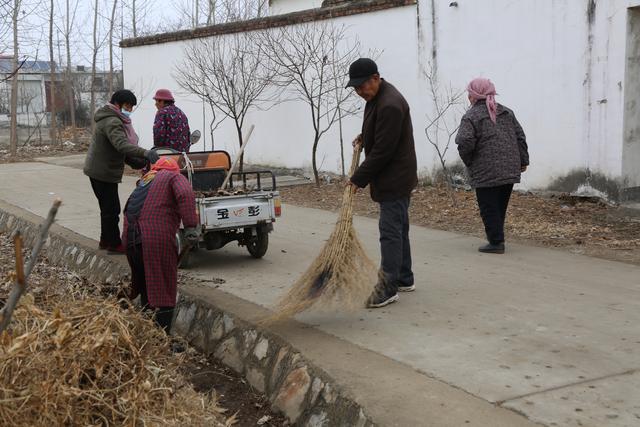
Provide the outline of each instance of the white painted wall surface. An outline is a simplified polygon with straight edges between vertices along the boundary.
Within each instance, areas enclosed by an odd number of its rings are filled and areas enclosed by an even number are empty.
[[[322,3],[322,0],[271,0],[269,10],[270,15],[284,14],[287,13],[304,10],[320,7]]]
[[[622,169],[626,29],[627,7],[640,5],[640,0],[617,0],[597,1],[596,13],[590,24],[587,15],[586,2],[571,0],[541,1],[537,0],[484,0],[480,1],[458,1],[459,7],[448,7],[449,2],[435,2],[435,46],[433,41],[431,2],[421,2],[419,7],[409,6],[336,19],[336,24],[348,24],[350,33],[359,37],[364,49],[382,49],[378,62],[382,76],[398,87],[411,105],[419,167],[423,174],[438,167],[435,151],[427,142],[423,134],[427,115],[432,109],[423,73],[435,47],[438,76],[442,84],[463,90],[470,78],[484,76],[493,79],[499,94],[498,101],[513,109],[527,134],[532,165],[523,178],[522,188],[540,188],[575,169],[589,168],[619,179]],[[196,97],[181,93],[171,75],[172,65],[182,57],[183,41],[123,49],[125,85],[144,97],[133,118],[143,145],[152,146],[151,128],[155,112],[151,98],[156,88],[166,87],[178,92],[178,105],[188,114],[192,128],[206,131],[202,117],[202,104]],[[245,155],[248,162],[294,167],[308,167],[311,160],[312,129],[306,106],[298,102],[290,102],[265,111],[252,113],[247,121],[257,126]],[[324,136],[320,143],[318,162],[324,170],[339,171],[340,155],[336,129]],[[216,133],[216,147],[236,152],[236,143],[230,121]],[[361,114],[345,121],[346,144],[360,130]],[[457,161],[457,151],[452,147],[448,161]],[[203,149],[202,141],[195,149]],[[207,136],[207,149],[211,142]]]

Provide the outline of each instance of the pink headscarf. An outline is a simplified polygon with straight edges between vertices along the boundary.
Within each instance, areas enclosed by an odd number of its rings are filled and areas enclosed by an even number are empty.
[[[496,124],[497,110],[497,105],[495,100],[496,90],[494,84],[489,79],[481,78],[476,78],[467,85],[467,90],[474,103],[478,100],[486,99],[486,103],[491,121]]]
[[[123,114],[122,113],[120,108],[115,105],[108,103],[109,108],[115,111],[122,121],[125,133],[130,144],[137,146],[138,144],[139,138],[132,125],[131,119]]]
[[[167,170],[173,173],[180,173],[180,168],[177,162],[173,159],[169,157],[162,156],[157,162],[152,165],[152,171]]]

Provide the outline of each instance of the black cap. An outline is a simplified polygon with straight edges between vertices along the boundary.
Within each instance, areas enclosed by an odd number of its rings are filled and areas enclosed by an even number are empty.
[[[349,70],[349,77],[350,79],[346,87],[357,87],[361,85],[369,79],[373,75],[378,73],[378,69],[376,63],[372,59],[366,58],[359,58],[350,65]]]

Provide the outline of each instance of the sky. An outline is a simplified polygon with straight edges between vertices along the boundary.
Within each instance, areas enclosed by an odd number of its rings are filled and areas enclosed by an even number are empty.
[[[21,17],[18,26],[20,59],[49,60],[49,22],[50,0],[22,0]],[[89,66],[92,62],[93,40],[92,34],[94,0],[70,0],[72,14],[68,14],[73,21],[70,42],[73,64]],[[178,10],[181,2],[166,0],[136,0],[139,8],[136,21],[139,33],[157,30],[159,26],[175,23],[180,17]],[[113,0],[98,0],[99,8],[99,45],[97,60],[98,68],[104,69],[108,68],[108,23],[110,19]],[[66,20],[66,0],[54,0],[55,17],[54,22],[54,55],[56,62],[66,64],[66,53],[64,32]],[[114,39],[116,62],[120,64],[120,53],[117,44],[121,39],[133,36],[130,0],[117,0],[118,4]],[[13,0],[0,0],[0,54],[10,54],[14,51],[12,45],[13,35],[11,29],[11,9]],[[190,0],[181,0],[185,3]]]
[[[66,56],[64,30],[67,15],[71,16],[73,23],[70,41],[73,65],[84,65],[88,67],[92,63],[93,41],[92,33],[93,27],[93,13],[95,0],[69,0],[71,13],[66,13],[66,0],[53,0],[55,13],[54,24],[54,55],[58,63],[66,64]],[[49,60],[49,22],[50,0],[22,0],[21,17],[18,24],[21,58],[45,60]],[[195,0],[136,0],[137,10],[136,18],[138,35],[183,28],[191,22],[187,14],[193,16]],[[99,10],[99,52],[97,58],[97,67],[103,69],[108,69],[108,25],[114,0],[98,0]],[[133,33],[131,0],[116,0],[118,5],[114,38],[116,61],[119,69],[120,53],[117,43],[123,38],[133,37]],[[12,54],[11,11],[13,0],[0,0],[0,54]],[[206,24],[206,14],[203,10],[199,15],[201,24]],[[224,0],[244,5],[248,0]],[[205,0],[199,0],[199,4],[204,7],[209,3]]]

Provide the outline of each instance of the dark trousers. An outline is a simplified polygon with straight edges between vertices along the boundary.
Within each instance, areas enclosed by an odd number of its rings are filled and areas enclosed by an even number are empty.
[[[398,285],[409,286],[413,285],[414,281],[414,276],[412,270],[412,265],[409,236],[409,215],[408,213],[410,201],[408,197],[392,201],[380,202],[380,213],[379,224],[381,255],[381,271],[383,275],[385,286],[390,290],[397,290]]]
[[[94,193],[98,201],[100,210],[101,224],[100,242],[107,247],[116,247],[121,244],[121,240],[119,227],[120,203],[118,192],[118,184],[105,182],[90,178],[91,185]]]
[[[481,188],[476,188],[476,192],[477,200],[481,215],[485,228],[487,239],[491,244],[499,244],[504,242],[504,224],[508,205],[514,184],[508,184],[500,186]]]
[[[149,305],[148,298],[144,267],[142,247],[140,243],[127,244],[126,252],[131,271],[131,279],[136,285],[140,293],[141,299],[141,305],[144,311],[155,310],[154,319],[157,325],[161,327],[168,334],[171,328],[174,310],[174,307],[163,307],[153,308]],[[136,242],[128,236],[127,240],[131,242]]]

